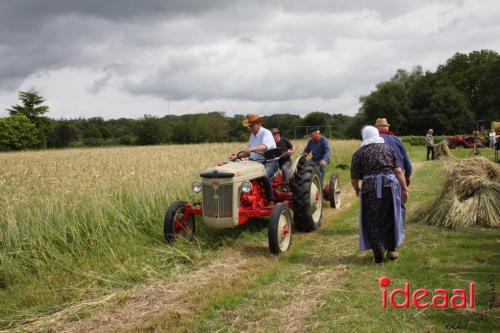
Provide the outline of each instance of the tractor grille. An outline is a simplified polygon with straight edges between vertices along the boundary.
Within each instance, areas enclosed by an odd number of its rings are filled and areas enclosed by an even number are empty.
[[[208,184],[203,184],[202,194],[203,196],[203,215],[209,217],[223,218],[232,216],[232,191],[233,185],[231,184],[215,186]]]

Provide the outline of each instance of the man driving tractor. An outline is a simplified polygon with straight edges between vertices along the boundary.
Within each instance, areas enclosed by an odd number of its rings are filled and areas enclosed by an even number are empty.
[[[249,114],[247,118],[242,123],[243,126],[248,128],[251,133],[247,146],[238,157],[236,153],[232,153],[229,159],[234,162],[239,157],[248,157],[252,160],[264,163],[266,171],[266,176],[261,179],[270,205],[274,204],[273,199],[273,195],[271,179],[278,170],[278,160],[266,161],[266,160],[263,154],[268,150],[276,148],[276,144],[272,134],[270,131],[262,126],[262,121],[263,117],[255,114]]]

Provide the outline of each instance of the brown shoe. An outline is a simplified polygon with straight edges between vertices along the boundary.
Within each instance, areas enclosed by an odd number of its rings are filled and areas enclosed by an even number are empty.
[[[391,260],[396,260],[399,256],[398,252],[396,251],[387,251],[387,258]]]

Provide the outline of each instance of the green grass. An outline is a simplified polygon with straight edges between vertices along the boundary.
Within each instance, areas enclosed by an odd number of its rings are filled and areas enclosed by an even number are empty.
[[[296,238],[291,252],[281,258],[278,266],[271,271],[264,272],[250,285],[241,290],[211,300],[198,315],[184,321],[179,330],[204,332],[217,331],[225,332],[254,329],[257,321],[260,328],[270,332],[282,330],[287,321],[279,320],[282,314],[278,311],[292,305],[294,288],[308,290],[302,285],[310,280],[303,278],[305,272],[309,272],[312,276],[339,266],[346,267],[345,274],[337,282],[328,280],[330,292],[320,296],[324,301],[302,320],[304,330],[327,332],[425,332],[446,332],[451,327],[459,327],[469,331],[488,332],[499,328],[498,321],[499,311],[488,310],[488,303],[492,294],[489,280],[497,278],[500,262],[498,241],[500,234],[499,230],[473,229],[453,231],[425,226],[418,223],[418,208],[433,199],[440,189],[439,170],[442,162],[436,161],[423,162],[423,149],[417,147],[409,149],[416,166],[408,207],[410,216],[406,228],[406,240],[400,251],[401,258],[395,262],[387,262],[382,266],[373,265],[370,252],[360,253],[357,249],[358,215],[358,204],[324,224],[318,232],[306,236],[300,235]],[[390,276],[393,287],[402,287],[405,281],[410,281],[413,290],[420,288],[434,289],[443,288],[449,290],[468,287],[469,280],[476,282],[476,307],[475,311],[450,309],[440,310],[430,308],[424,311],[381,308],[381,290],[378,285],[378,279],[382,276]],[[344,187],[346,178],[343,171]]]
[[[487,309],[491,289],[488,282],[490,278],[497,279],[497,270],[500,264],[498,239],[500,235],[499,230],[473,229],[454,231],[423,226],[410,215],[410,220],[406,228],[406,241],[400,252],[401,258],[396,262],[385,263],[381,268],[368,264],[354,265],[348,272],[345,287],[352,297],[339,297],[339,293],[329,293],[328,298],[328,305],[317,311],[309,320],[320,323],[318,330],[331,331],[405,331],[409,332],[420,331],[447,331],[447,325],[461,325],[471,331],[493,331],[496,323],[491,310],[488,316],[481,316],[481,312]],[[473,281],[477,284],[476,295],[477,311],[441,310],[431,309],[421,312],[415,310],[381,309],[381,292],[376,280],[382,276],[388,276],[395,282],[394,286],[402,287],[405,281],[411,281],[412,290],[423,287],[432,290],[439,288],[450,290],[454,288],[464,288],[468,286],[468,281]],[[410,211],[415,207],[433,198],[439,183],[431,181],[437,170],[436,166],[426,162],[417,172],[412,186]],[[344,232],[355,232],[357,217],[355,213],[337,225],[338,230]],[[498,310],[495,315],[498,319]]]
[[[493,331],[496,323],[490,313],[479,321],[476,313],[466,311],[430,309],[421,313],[411,310],[380,309],[380,290],[376,280],[383,275],[391,276],[395,286],[401,286],[407,280],[412,283],[412,288],[464,288],[471,279],[477,283],[477,311],[484,311],[490,292],[487,280],[498,275],[495,269],[499,267],[499,230],[472,229],[451,231],[419,225],[418,211],[434,198],[441,188],[439,173],[440,161],[425,161],[425,147],[408,147],[416,171],[410,188],[409,217],[406,230],[406,241],[400,252],[401,260],[378,267],[372,265],[370,253],[360,253],[357,248],[358,204],[340,214],[336,213],[330,221],[324,221],[320,231],[309,234],[295,234],[291,251],[277,259],[269,258],[264,247],[253,253],[257,261],[266,261],[265,267],[239,284],[222,286],[223,290],[206,292],[207,297],[200,296],[190,316],[178,318],[168,312],[147,323],[138,323],[137,330],[172,330],[168,323],[174,322],[179,331],[228,331],[264,329],[268,331],[278,331],[283,328],[280,311],[287,309],[293,299],[302,300],[295,292],[314,293],[307,288],[308,284],[323,284],[317,303],[311,304],[312,310],[300,319],[300,326],[313,331],[446,331],[446,325],[459,323],[469,330]],[[103,235],[95,246],[75,247],[72,253],[53,251],[43,256],[35,252],[25,254],[23,248],[18,249],[20,258],[28,258],[27,265],[17,264],[26,271],[13,274],[5,287],[0,286],[0,328],[7,328],[39,316],[48,315],[84,300],[158,280],[168,281],[210,263],[227,251],[244,248],[250,244],[264,244],[267,239],[267,223],[262,221],[231,230],[211,230],[198,223],[199,241],[192,244],[178,242],[172,246],[164,246],[160,222],[166,202],[161,196],[123,202],[113,210],[102,212],[102,222],[116,219],[116,212],[130,224],[116,224],[116,228],[128,228],[106,234],[113,225],[102,228],[97,220],[93,225],[96,229],[88,234]],[[350,190],[349,170],[334,169],[339,162],[348,164],[349,156],[344,156],[330,166],[329,171],[338,173],[345,189]],[[455,157],[465,157],[470,150],[457,149],[451,151]],[[331,278],[323,274],[339,271],[343,274]],[[77,315],[84,316],[92,314],[90,310]],[[482,150],[488,157],[492,158],[492,152]],[[254,326],[259,319],[261,327]]]

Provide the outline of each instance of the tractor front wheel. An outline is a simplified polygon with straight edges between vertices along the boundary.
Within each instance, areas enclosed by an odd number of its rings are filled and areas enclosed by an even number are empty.
[[[178,237],[182,238],[186,240],[190,240],[193,238],[195,231],[195,220],[193,215],[188,216],[186,220],[184,217],[184,213],[185,205],[188,203],[184,201],[176,201],[170,205],[166,212],[164,220],[164,237],[167,243],[174,241]]]
[[[287,206],[283,203],[278,203],[273,209],[269,223],[268,236],[269,249],[272,254],[277,255],[288,250],[290,246],[291,242],[292,222],[292,218],[289,210]]]

